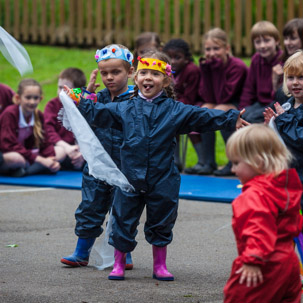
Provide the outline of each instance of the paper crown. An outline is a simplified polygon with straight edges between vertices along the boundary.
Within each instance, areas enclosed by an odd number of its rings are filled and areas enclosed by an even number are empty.
[[[128,49],[124,49],[120,47],[117,45],[111,45],[110,47],[106,47],[100,50],[99,49],[96,51],[95,58],[97,63],[103,60],[112,59],[121,59],[127,62],[132,65],[133,61],[133,56],[132,54]]]
[[[160,72],[169,76],[173,73],[171,69],[171,65],[163,61],[153,58],[141,58],[140,56],[136,59],[138,59],[138,62],[137,71],[143,69],[150,69],[160,71]]]

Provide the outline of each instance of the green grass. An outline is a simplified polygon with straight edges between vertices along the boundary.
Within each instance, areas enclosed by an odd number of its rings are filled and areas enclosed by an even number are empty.
[[[70,67],[76,67],[83,70],[88,79],[91,72],[96,66],[94,56],[96,49],[87,49],[71,48],[44,46],[31,45],[24,45],[31,59],[34,71],[33,73],[21,77],[17,70],[10,65],[2,55],[0,55],[0,82],[6,84],[16,91],[19,82],[24,78],[33,78],[41,83],[43,91],[44,97],[38,108],[43,111],[46,104],[52,98],[56,97],[57,91],[57,82],[59,73],[64,69]],[[216,132],[216,161],[219,166],[225,165],[228,162],[225,154],[225,145],[220,133],[221,132]],[[186,160],[186,168],[195,165],[197,161],[197,157],[193,147],[189,139]],[[97,77],[97,82],[102,84],[100,76]],[[195,62],[198,62],[198,57],[195,57]],[[249,65],[249,60],[244,61]]]

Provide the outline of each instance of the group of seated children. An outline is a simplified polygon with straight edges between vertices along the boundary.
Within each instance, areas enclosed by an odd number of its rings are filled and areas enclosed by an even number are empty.
[[[84,160],[76,143],[73,134],[62,126],[58,119],[58,114],[62,106],[58,97],[51,100],[47,103],[44,114],[38,110],[38,106],[43,97],[41,85],[33,79],[24,79],[19,83],[16,95],[11,89],[6,86],[1,84],[0,89],[0,107],[1,111],[0,120],[0,174],[16,177],[20,177],[28,175],[48,173],[52,174],[57,172],[60,168],[69,169],[81,170],[84,164]],[[79,68],[69,68],[62,71],[59,76],[58,85],[58,94],[65,84],[73,88],[86,86],[86,79],[84,74]]]
[[[172,39],[165,45],[163,50],[172,58],[172,68],[175,72],[173,78],[178,101],[199,106],[224,110],[245,108],[243,119],[251,123],[259,123],[264,121],[263,114],[265,107],[272,106],[274,101],[279,101],[282,105],[288,98],[282,91],[283,65],[287,58],[303,47],[303,18],[297,18],[289,21],[285,26],[283,32],[285,51],[280,50],[280,35],[278,30],[270,21],[259,21],[251,28],[251,39],[256,51],[251,60],[250,68],[247,68],[245,63],[240,59],[232,56],[227,34],[221,28],[214,28],[205,33],[203,40],[203,56],[199,61],[199,68],[192,63],[193,59],[189,50],[189,46],[183,39]],[[192,174],[225,176],[232,175],[231,162],[218,171],[215,156],[215,133],[208,132],[203,134],[191,133],[189,137],[197,154],[198,162],[195,166],[185,169],[185,173]],[[179,155],[180,147],[176,147],[175,162],[178,167],[182,167]],[[225,143],[232,133],[225,130],[220,130]]]

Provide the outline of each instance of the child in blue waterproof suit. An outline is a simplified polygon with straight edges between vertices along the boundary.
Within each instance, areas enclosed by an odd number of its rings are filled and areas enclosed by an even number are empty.
[[[172,230],[177,217],[180,176],[174,162],[175,136],[193,131],[204,132],[225,128],[230,130],[241,127],[245,123],[240,117],[240,112],[235,110],[226,112],[186,105],[173,99],[173,91],[170,86],[171,78],[171,70],[167,56],[160,52],[155,51],[146,54],[146,58],[139,58],[138,66],[135,78],[136,85],[134,97],[127,102],[103,104],[99,103],[94,105],[92,101],[81,98],[78,109],[91,125],[120,129],[123,133],[123,142],[121,148],[121,169],[135,189],[135,192],[125,192],[117,189],[114,199],[113,208],[113,230],[110,236],[109,243],[115,247],[115,262],[113,270],[109,276],[109,280],[123,280],[127,252],[133,251],[137,243],[135,239],[140,218],[145,206],[147,215],[144,230],[146,239],[153,247],[153,277],[158,280],[171,281],[175,277],[166,269],[166,259],[167,245],[171,243],[173,235]],[[67,93],[69,91],[68,87],[64,87]]]
[[[75,213],[76,222],[75,233],[79,237],[76,248],[73,254],[62,258],[61,262],[72,267],[86,266],[88,264],[90,252],[96,238],[100,236],[103,231],[102,225],[109,210],[112,204],[115,191],[114,187],[110,186],[105,182],[98,180],[89,174],[88,166],[86,163],[83,170],[82,183],[82,200]],[[91,99],[97,98],[97,102],[102,104],[111,103],[118,103],[128,100],[133,93],[133,85],[128,86],[128,79],[132,76],[133,72],[132,62],[133,56],[126,47],[119,45],[110,45],[96,51],[96,59],[102,80],[106,88],[97,93],[97,97],[93,94],[100,85],[95,83],[98,72],[98,68],[92,72],[86,92]],[[98,127],[93,127],[93,131],[107,152],[119,168],[121,167],[120,154],[121,144],[123,140],[121,131],[116,129],[106,129]],[[130,253],[127,257],[127,269],[132,269],[133,267]]]
[[[286,96],[290,97],[288,101],[281,106],[277,101],[274,105],[276,112],[273,111],[270,107],[266,108],[264,113],[265,123],[268,124],[272,122],[277,131],[293,156],[293,160],[291,164],[291,167],[296,169],[302,183],[303,185],[303,50],[298,50],[290,57],[286,61],[283,68],[284,73],[283,90]],[[303,210],[303,195],[301,201],[301,207]]]

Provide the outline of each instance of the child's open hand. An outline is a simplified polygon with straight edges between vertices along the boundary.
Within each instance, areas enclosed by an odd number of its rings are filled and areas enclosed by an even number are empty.
[[[241,116],[245,111],[245,109],[243,109],[241,110],[236,123],[236,129],[239,129],[246,126],[250,125],[250,123],[241,118]]]
[[[257,286],[258,282],[261,283],[263,282],[263,276],[261,270],[259,266],[253,265],[243,264],[243,265],[240,269],[236,271],[236,274],[241,274],[239,282],[239,284],[243,284],[245,281],[246,279],[246,286],[248,287],[253,286],[253,287]]]
[[[271,109],[273,108],[267,107],[263,113],[264,119],[264,124],[267,125],[268,125],[272,117],[277,117],[278,115]]]
[[[274,105],[277,115],[280,115],[284,113],[285,111],[283,107],[282,107],[277,101]]]
[[[88,92],[94,93],[99,86],[100,88],[100,84],[96,83],[97,73],[98,75],[98,69],[94,69],[96,70],[93,70],[90,76],[89,82],[87,87],[87,91],[90,91]]]

